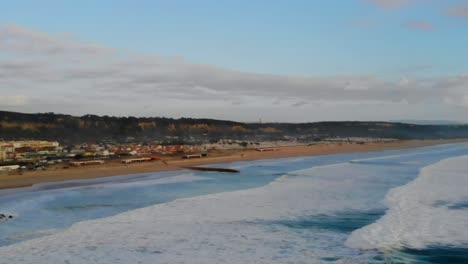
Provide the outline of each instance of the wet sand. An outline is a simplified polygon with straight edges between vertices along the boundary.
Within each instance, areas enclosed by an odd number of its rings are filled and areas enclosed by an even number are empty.
[[[399,149],[428,146],[442,144],[462,142],[468,142],[468,139],[458,139],[454,140],[414,140],[357,144],[332,143],[312,145],[279,147],[277,151],[270,151],[260,152],[253,149],[239,150],[227,150],[210,152],[208,157],[187,160],[180,157],[164,158],[167,164],[159,161],[134,164],[123,164],[118,160],[109,160],[103,165],[92,165],[85,167],[71,167],[67,169],[63,169],[63,165],[59,166],[53,167],[45,171],[30,171],[19,174],[0,174],[0,189],[26,187],[34,184],[48,182],[56,182],[70,180],[83,179],[153,172],[182,170],[184,167],[244,161],[293,157],[321,155],[343,153],[379,151],[395,149]]]

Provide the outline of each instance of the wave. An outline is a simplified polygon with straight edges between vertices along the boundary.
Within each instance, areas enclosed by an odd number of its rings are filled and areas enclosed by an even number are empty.
[[[258,263],[317,263],[334,256],[324,244],[331,243],[338,246],[346,238],[346,234],[311,233],[305,236],[299,235],[286,226],[255,224],[259,221],[269,221],[294,219],[298,217],[322,214],[329,214],[346,209],[353,210],[365,210],[370,206],[362,200],[350,199],[350,195],[341,195],[358,189],[362,192],[369,187],[361,184],[373,176],[356,180],[350,177],[349,163],[340,164],[299,171],[300,177],[283,176],[264,186],[256,188],[180,199],[171,202],[134,210],[111,217],[77,223],[62,232],[0,248],[1,259],[8,262],[14,262],[21,258],[27,263],[79,262],[86,258],[99,259],[99,263],[134,263],[136,259],[146,263],[170,263],[251,263],[253,258]],[[354,258],[363,258],[363,255],[355,254]],[[310,237],[326,242],[316,244],[316,240]]]
[[[378,157],[365,158],[361,159],[354,159],[348,162],[355,164],[374,165],[399,165],[418,164],[418,161],[408,161],[403,158],[413,158],[417,156],[435,154],[440,154],[446,152],[451,152],[462,148],[456,147],[441,149],[432,147],[429,149],[422,148],[418,151],[410,153],[403,153],[391,155],[387,155]]]
[[[317,166],[318,162],[306,160],[293,169],[282,169],[282,176],[262,187],[212,194],[180,199],[126,212],[110,217],[80,222],[63,231],[49,236],[26,241],[0,248],[0,255],[5,263],[33,263],[37,264],[54,263],[233,263],[317,263],[325,262],[366,263],[376,255],[376,251],[362,251],[343,246],[351,231],[375,221],[386,207],[381,203],[389,189],[406,183],[416,175],[416,166],[401,167],[368,166],[348,163],[350,159],[366,155],[355,155],[323,157],[329,165]],[[453,211],[464,212],[467,203],[457,198],[436,201],[434,207],[446,207]],[[253,177],[257,171],[253,170],[244,176]],[[405,160],[412,162],[419,161],[419,157]],[[356,231],[351,237],[359,237]],[[440,159],[437,154],[433,159]]]
[[[421,249],[440,246],[445,247],[468,247],[468,197],[468,155],[443,160],[435,164],[423,168],[417,178],[408,184],[391,190],[386,197],[386,203],[389,209],[383,217],[376,222],[361,229],[354,231],[348,239],[346,245],[353,248],[366,249],[385,249],[404,248]]]
[[[184,183],[199,181],[208,181],[213,179],[211,178],[199,176],[192,173],[182,173],[178,175],[161,177],[157,175],[154,177],[147,175],[133,179],[128,177],[117,179],[107,179],[104,181],[88,181],[84,182],[78,181],[72,181],[61,183],[47,183],[33,186],[28,192],[24,191],[15,195],[7,196],[0,200],[0,213],[4,213],[12,215],[16,218],[25,213],[30,214],[36,208],[43,208],[45,205],[47,209],[54,210],[59,208],[68,209],[113,207],[118,206],[111,201],[108,201],[109,204],[105,204],[89,202],[80,202],[80,198],[84,190],[88,191],[93,190],[100,193],[116,192],[121,189],[124,190],[130,188],[139,188],[149,186]],[[71,200],[75,200],[77,205],[73,204],[71,205],[51,205],[56,201]],[[38,191],[43,192],[39,196]]]
[[[44,229],[46,230],[41,230],[30,232],[17,236],[9,238],[8,239],[8,240],[13,241],[22,241],[26,240],[31,239],[42,237],[55,234],[63,230],[61,229]]]

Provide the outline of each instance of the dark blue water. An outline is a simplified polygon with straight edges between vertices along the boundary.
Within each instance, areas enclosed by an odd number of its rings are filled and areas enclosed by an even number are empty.
[[[309,229],[326,230],[343,233],[350,233],[355,230],[361,228],[374,222],[380,218],[384,213],[386,211],[380,210],[373,210],[365,212],[359,211],[356,212],[352,211],[335,213],[329,215],[325,214],[321,214],[305,218],[292,220],[285,220],[266,222],[262,224],[277,225],[282,225],[292,229]]]
[[[382,253],[382,259],[387,263],[412,263],[429,264],[433,263],[460,264],[464,264],[468,263],[468,248],[464,248],[441,246],[428,247],[430,248],[420,250],[412,249],[405,249],[397,251],[391,252]]]

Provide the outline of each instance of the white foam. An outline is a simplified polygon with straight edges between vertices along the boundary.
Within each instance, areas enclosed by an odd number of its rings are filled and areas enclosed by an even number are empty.
[[[124,182],[105,183],[94,185],[92,187],[113,188],[113,187],[120,188],[124,188],[142,186],[155,185],[170,184],[188,182],[200,181],[207,180],[211,180],[211,178],[196,175],[192,173],[185,173],[183,174],[166,177],[152,179],[152,178],[147,179],[138,181]]]
[[[301,177],[291,177],[285,176],[263,187],[176,200],[172,202],[131,211],[112,217],[78,223],[65,231],[45,237],[39,238],[0,248],[1,260],[10,263],[63,263],[68,261],[72,263],[259,263],[320,263],[320,257],[330,254],[329,250],[316,248],[312,251],[304,238],[285,228],[277,228],[273,231],[265,225],[255,224],[259,220],[269,220],[286,219],[340,210],[345,208],[366,209],[366,204],[357,203],[342,193],[350,193],[358,184],[355,180],[347,178],[343,170],[348,171],[349,163],[301,171]],[[338,179],[316,176],[331,167],[334,175],[339,170],[343,176]],[[342,241],[344,237],[337,238],[328,234],[326,240],[338,239]]]
[[[299,235],[290,229],[259,224],[258,221],[285,219],[294,219],[306,216],[339,212],[349,210],[369,210],[378,203],[375,197],[381,198],[388,180],[383,181],[379,169],[368,170],[365,165],[343,163],[294,172],[260,188],[221,193],[182,199],[167,203],[131,211],[107,218],[78,223],[62,232],[0,248],[0,260],[6,263],[33,263],[37,264],[56,263],[166,263],[318,263],[332,251],[337,250],[344,241],[346,234],[329,232],[317,237],[317,232]],[[356,258],[364,257],[365,253],[353,259],[357,263],[367,262]],[[455,195],[452,200],[448,199],[443,200],[450,202],[460,195]],[[334,246],[329,248],[331,240]],[[353,262],[346,258],[347,263]]]
[[[9,238],[11,240],[23,241],[29,239],[50,235],[57,233],[63,230],[64,229],[58,229],[55,228],[51,229],[46,229],[23,234]]]
[[[407,247],[419,249],[434,245],[455,246],[468,246],[468,210],[452,208],[455,204],[468,202],[468,155],[444,160],[433,165],[423,168],[417,178],[406,185],[391,190],[386,197],[386,202],[389,208],[386,214],[376,222],[352,233],[346,243],[349,247],[364,249],[373,249],[378,248],[382,249]]]
[[[353,163],[357,163],[371,161],[375,161],[392,159],[397,158],[409,157],[409,158],[420,155],[435,154],[439,154],[441,153],[453,151],[462,147],[466,145],[468,146],[468,144],[461,144],[461,146],[458,144],[445,144],[443,145],[431,146],[427,147],[423,147],[414,149],[415,150],[410,153],[405,153],[390,155],[386,155],[379,157],[374,157],[358,159],[355,159],[349,162]],[[401,162],[404,164],[409,164],[411,163],[405,162]],[[417,164],[417,161],[412,161],[413,163],[416,162]]]

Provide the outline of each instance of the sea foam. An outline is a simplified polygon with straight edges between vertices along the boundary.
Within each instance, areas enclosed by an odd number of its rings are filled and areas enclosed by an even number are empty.
[[[357,171],[353,174],[351,168],[356,166],[345,163],[336,165],[303,170],[292,176],[284,176],[269,184],[259,188],[214,194],[182,199],[141,209],[134,210],[103,219],[81,222],[61,232],[48,236],[0,248],[1,261],[12,263],[94,263],[180,263],[251,263],[253,259],[258,263],[318,263],[322,257],[331,254],[327,248],[321,249],[319,242],[313,251],[306,234],[298,235],[286,227],[262,225],[257,222],[281,219],[293,219],[297,217],[328,213],[346,209],[364,210],[369,206],[365,203],[358,202],[341,193],[347,193],[360,188],[362,192],[369,187],[364,184],[372,175],[363,175]],[[330,234],[326,232],[316,235],[327,241],[335,240],[338,245],[345,237],[340,234]],[[346,176],[335,171],[348,171]]]
[[[376,222],[356,231],[347,239],[346,246],[362,249],[377,249],[408,248],[421,249],[438,246],[449,247],[468,247],[468,205],[468,184],[468,155],[447,159],[423,168],[416,179],[405,185],[391,190],[386,197],[386,203],[389,209],[383,217]]]
[[[369,223],[368,212],[382,212],[385,208],[383,201],[389,189],[406,184],[416,176],[418,165],[395,166],[399,162],[406,161],[429,164],[440,159],[437,151],[426,156],[411,156],[393,155],[386,159],[367,160],[365,164],[346,162],[303,170],[289,171],[269,184],[261,187],[180,199],[165,203],[126,212],[110,217],[80,222],[58,233],[0,248],[1,261],[8,263],[33,263],[37,264],[54,263],[243,263],[317,263],[331,261],[342,263],[368,263],[375,251],[360,251],[343,245],[351,231]],[[462,191],[450,191],[455,197],[428,198],[430,204],[463,213],[465,203],[460,199]],[[349,222],[350,216],[353,223],[346,228],[331,229],[323,220],[338,223],[344,219]],[[365,240],[356,231],[348,242],[350,246],[361,248]],[[292,228],[288,226],[304,218],[307,228]],[[460,218],[455,218],[456,225],[466,231],[466,226],[460,226]],[[314,159],[306,164],[314,167]],[[357,155],[353,155],[347,160],[355,160]],[[463,187],[467,182],[457,182]],[[391,199],[386,202],[391,207]]]

